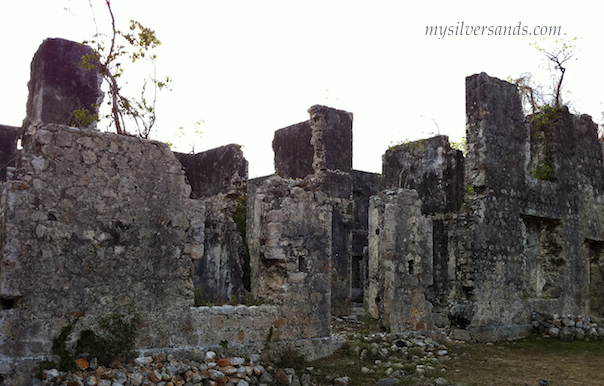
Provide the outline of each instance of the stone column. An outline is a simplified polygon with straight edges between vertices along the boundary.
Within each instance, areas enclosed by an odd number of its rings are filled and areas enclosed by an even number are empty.
[[[401,189],[397,191],[384,191],[370,198],[369,219],[369,282],[365,298],[366,306],[371,316],[380,320],[380,324],[394,332],[409,329],[429,329],[434,328],[431,312],[431,304],[425,299],[425,291],[432,283],[432,222],[421,214],[421,202],[416,191]]]
[[[281,336],[273,336],[273,339],[300,339],[330,336],[332,225],[332,208],[328,203],[328,195],[303,188],[302,180],[289,180],[275,176],[268,179],[256,189],[253,200],[248,209],[248,243],[250,250],[252,281],[252,295],[266,303],[280,305],[286,327],[278,330]]]
[[[480,189],[487,186],[494,189],[504,189],[510,186],[520,187],[524,182],[524,176],[526,153],[528,141],[528,127],[526,126],[520,98],[516,86],[508,82],[490,77],[485,72],[466,77],[466,105],[467,123],[466,128],[467,150],[465,167],[466,173],[466,183],[474,189]]]
[[[87,69],[81,65],[82,56],[94,53],[90,47],[74,42],[62,39],[46,39],[40,46],[31,63],[31,79],[28,84],[29,94],[27,105],[27,116],[24,122],[23,127],[27,134],[29,126],[42,122],[79,126],[79,123],[73,120],[72,113],[79,109],[87,109],[92,114],[96,114],[103,98],[103,93],[101,89],[102,78],[97,68]],[[95,128],[97,122],[93,122],[88,128]]]

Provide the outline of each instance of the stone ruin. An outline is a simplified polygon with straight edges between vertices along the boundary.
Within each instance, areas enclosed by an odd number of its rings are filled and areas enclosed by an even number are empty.
[[[384,153],[382,175],[352,170],[352,114],[320,105],[309,108],[310,119],[274,132],[275,175],[248,180],[247,165],[239,145],[230,145],[196,154],[174,154],[166,144],[71,125],[70,113],[99,101],[98,76],[72,65],[88,48],[59,39],[47,39],[33,59],[27,117],[22,128],[0,126],[0,176],[2,180],[0,210],[0,373],[14,384],[26,382],[21,372],[50,356],[52,340],[68,322],[80,315],[78,330],[92,326],[105,314],[137,312],[143,319],[138,347],[142,355],[160,351],[178,354],[219,345],[225,341],[241,351],[258,352],[267,345],[299,349],[310,359],[329,355],[340,341],[331,334],[331,316],[357,315],[363,309],[387,331],[421,330],[460,339],[492,341],[528,335],[534,313],[604,316],[604,209],[603,150],[590,116],[572,116],[566,108],[549,112],[555,117],[547,126],[541,116],[525,117],[516,86],[481,73],[466,78],[467,154],[452,148],[446,135],[394,146]]]

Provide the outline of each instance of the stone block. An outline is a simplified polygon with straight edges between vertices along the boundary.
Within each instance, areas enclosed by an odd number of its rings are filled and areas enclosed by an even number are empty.
[[[343,172],[350,172],[352,168],[352,113],[323,106],[316,105],[311,107],[308,111],[310,115],[310,124],[312,132],[311,144],[314,148],[313,168],[315,172],[326,169],[331,170],[339,170]]]
[[[42,122],[80,126],[72,117],[72,113],[79,109],[87,109],[92,114],[97,114],[104,95],[101,89],[102,78],[97,67],[88,69],[81,65],[82,57],[94,53],[90,47],[74,42],[62,39],[46,39],[40,46],[31,63],[31,79],[28,84],[29,94],[27,105],[27,116],[22,127],[27,130],[30,125]],[[88,127],[92,128],[96,127],[96,121]]]
[[[314,153],[314,148],[311,144],[312,130],[309,121],[306,121],[275,131],[274,138],[272,144],[275,156],[274,161],[275,171],[277,175],[286,178],[301,179],[315,172],[312,165]]]
[[[383,189],[415,189],[422,200],[422,210],[423,214],[444,213],[450,213],[458,211],[463,202],[465,192],[464,179],[464,158],[461,151],[452,149],[446,136],[438,136],[430,138],[403,144],[388,149],[383,156],[383,169],[381,185]]]
[[[195,154],[174,153],[183,166],[188,180],[192,190],[192,198],[210,197],[221,193],[236,197],[240,196],[247,193],[248,163],[244,156],[240,146],[235,144],[231,144]]]

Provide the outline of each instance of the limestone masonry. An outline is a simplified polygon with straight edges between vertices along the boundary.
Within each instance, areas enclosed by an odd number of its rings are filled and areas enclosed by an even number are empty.
[[[52,340],[66,324],[80,316],[75,332],[88,328],[110,313],[140,315],[143,321],[137,347],[143,356],[158,352],[177,354],[228,344],[249,353],[259,353],[265,346],[292,347],[313,358],[329,355],[339,343],[331,334],[331,317],[349,315],[362,308],[387,331],[423,330],[460,339],[491,341],[524,336],[534,329],[562,337],[600,337],[599,318],[604,317],[604,172],[602,144],[590,116],[574,116],[565,108],[547,110],[539,115],[525,117],[515,85],[480,73],[466,78],[467,154],[452,148],[445,136],[401,144],[384,152],[382,175],[352,170],[352,114],[323,106],[311,106],[308,120],[274,132],[275,175],[248,180],[247,163],[239,146],[233,144],[196,154],[175,154],[163,143],[97,131],[94,127],[73,127],[71,112],[98,104],[102,97],[96,72],[77,67],[78,59],[90,49],[61,39],[47,39],[32,60],[27,116],[21,128],[0,126],[0,373],[9,384],[24,384],[23,372],[51,355]]]

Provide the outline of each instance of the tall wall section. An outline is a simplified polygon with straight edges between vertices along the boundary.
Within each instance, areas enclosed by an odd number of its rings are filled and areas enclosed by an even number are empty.
[[[165,144],[60,125],[42,123],[28,129],[29,135],[18,160],[14,177],[6,182],[2,194],[2,239],[0,285],[0,296],[4,304],[0,356],[35,357],[50,354],[50,342],[75,315],[83,315],[82,326],[90,326],[101,316],[111,313],[127,314],[132,309],[144,318],[140,347],[164,347],[188,344],[187,326],[191,323],[186,309],[193,305],[192,263],[203,254],[204,204],[189,198],[190,190],[180,164]]]
[[[511,334],[510,326],[530,323],[530,311],[545,311],[558,313],[583,314],[588,312],[591,297],[602,297],[587,290],[590,279],[590,259],[598,261],[604,233],[601,189],[602,149],[597,137],[596,127],[587,116],[575,117],[565,108],[547,110],[539,115],[524,118],[517,90],[514,85],[480,73],[467,78],[467,136],[466,181],[469,193],[461,210],[449,243],[450,261],[455,283],[451,292],[451,299],[472,304],[473,309],[466,314],[476,335],[494,336]]]

